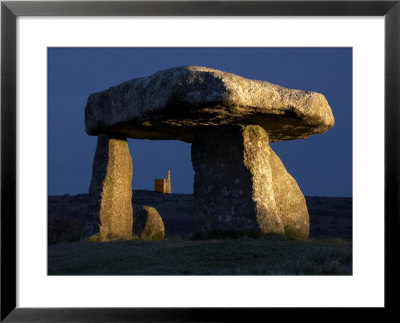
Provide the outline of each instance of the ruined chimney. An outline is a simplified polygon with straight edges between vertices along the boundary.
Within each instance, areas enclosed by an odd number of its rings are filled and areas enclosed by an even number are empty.
[[[167,193],[171,194],[172,190],[171,192],[171,179],[170,170],[168,170],[167,185]]]
[[[155,179],[154,191],[161,193],[168,194],[172,193],[171,192],[171,183],[170,170],[168,170],[168,174],[167,179]]]

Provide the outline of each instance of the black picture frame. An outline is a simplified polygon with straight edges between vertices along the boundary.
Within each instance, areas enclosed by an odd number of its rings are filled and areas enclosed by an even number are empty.
[[[260,1],[85,1],[1,1],[1,243],[1,322],[135,322],[156,322],[225,321],[232,322],[240,319],[240,314],[244,314],[248,321],[264,315],[266,310],[283,311],[276,309],[174,308],[80,308],[16,308],[16,298],[16,150],[16,17],[21,16],[384,16],[385,22],[385,216],[385,310],[396,309],[398,275],[394,272],[398,256],[399,218],[399,175],[400,149],[399,145],[400,87],[400,0],[390,1],[275,1],[262,0]],[[380,314],[383,309],[376,309]],[[334,311],[327,309],[333,315]]]

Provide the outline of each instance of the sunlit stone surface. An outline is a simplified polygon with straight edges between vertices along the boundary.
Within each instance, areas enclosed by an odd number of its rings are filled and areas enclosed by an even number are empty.
[[[133,167],[128,145],[126,138],[111,137],[107,135],[99,135],[97,145],[93,166],[93,172],[89,192],[89,203],[88,222],[81,238],[88,238],[94,234],[99,233],[101,238],[105,240],[121,238],[126,238],[132,235],[133,211],[131,200],[132,196],[132,191],[131,184],[133,172]]]
[[[306,138],[314,134],[324,133],[334,125],[334,118],[328,103],[323,95],[315,92],[285,88],[268,82],[248,79],[234,74],[199,66],[183,66],[160,71],[151,76],[134,79],[100,92],[92,94],[88,99],[85,111],[86,132],[91,136],[108,131],[119,133],[131,138],[156,139],[173,139],[191,142],[198,131],[208,127],[226,125],[259,125],[267,131],[271,142],[278,141]]]
[[[264,81],[252,80],[230,73],[209,68],[196,66],[183,66],[160,71],[150,76],[134,79],[90,95],[85,110],[85,120],[86,132],[90,135],[100,135],[93,168],[93,176],[90,189],[91,201],[89,215],[90,221],[82,235],[86,237],[99,231],[101,235],[126,235],[132,226],[132,207],[130,203],[132,171],[132,165],[126,140],[109,138],[102,134],[143,139],[174,139],[192,143],[192,162],[195,172],[194,196],[196,217],[199,230],[246,231],[259,231],[267,233],[283,233],[298,238],[308,238],[309,220],[304,197],[294,179],[287,172],[280,160],[269,146],[269,142],[307,138],[312,135],[324,133],[334,125],[334,116],[323,94],[302,90],[290,89]]]
[[[307,238],[309,231],[309,217],[304,197],[293,177],[287,172],[280,160],[270,147],[268,141],[268,134],[259,126],[234,126],[230,127],[218,127],[197,134],[192,145],[192,163],[195,170],[194,197],[196,223],[200,231],[216,230],[221,231],[260,231],[266,233],[286,233],[297,238]]]
[[[134,233],[142,239],[149,240],[160,240],[164,239],[165,233],[165,229],[163,221],[160,215],[157,210],[153,207],[148,206],[144,206],[139,209],[139,211],[135,213],[134,224]]]

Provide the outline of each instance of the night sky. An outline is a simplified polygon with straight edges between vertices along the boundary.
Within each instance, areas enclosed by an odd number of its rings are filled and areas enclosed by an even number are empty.
[[[335,126],[325,134],[312,136],[306,139],[274,143],[270,145],[281,159],[289,173],[296,179],[305,196],[329,196],[348,197],[352,196],[352,48],[48,48],[48,195],[88,193],[97,138],[86,134],[84,120],[84,112],[87,99],[91,93],[103,90],[131,79],[150,75],[160,70],[177,66],[194,65],[209,67],[237,74],[246,78],[263,80],[290,88],[315,91],[324,94],[328,101],[335,117]],[[166,178],[168,169],[171,169],[172,193],[192,193],[194,176],[190,155],[190,144],[177,141],[159,141],[128,139],[131,154],[133,161],[133,189],[153,190],[154,178]]]

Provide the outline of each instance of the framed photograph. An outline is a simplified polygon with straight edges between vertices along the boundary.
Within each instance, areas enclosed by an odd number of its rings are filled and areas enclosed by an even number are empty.
[[[74,1],[2,1],[1,10],[1,320],[12,322],[33,320],[59,322],[110,321],[201,321],[210,319],[234,321],[238,307],[248,315],[271,308],[359,307],[394,308],[390,290],[396,287],[394,238],[398,237],[399,61],[400,4],[396,1]],[[257,195],[252,213],[241,221],[245,192]],[[244,187],[241,163],[255,176]],[[254,151],[255,136],[268,145]],[[273,184],[268,190],[256,181],[262,177]],[[116,114],[121,106],[128,106],[131,112]],[[119,222],[126,210],[128,223]],[[157,142],[161,139],[169,139],[165,145]],[[121,189],[126,181],[127,195]],[[164,239],[160,242],[141,241]]]

